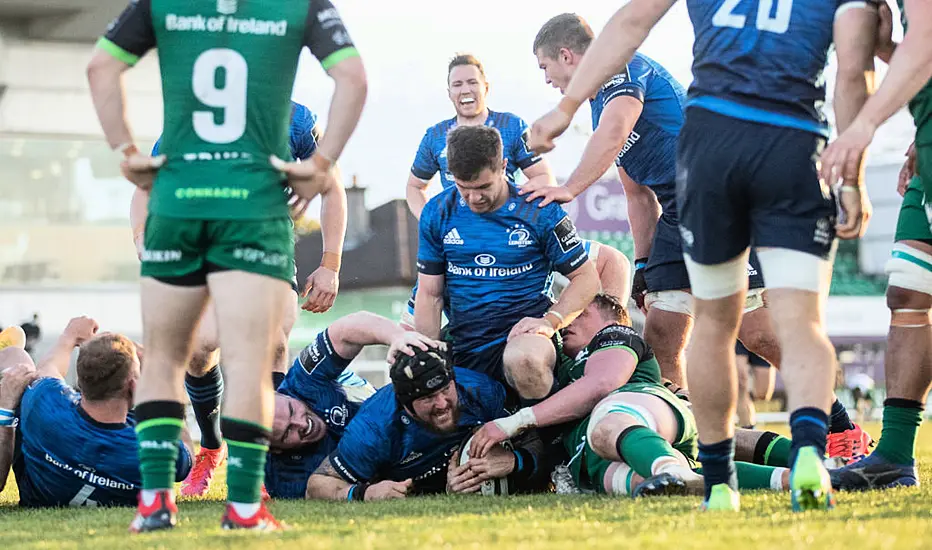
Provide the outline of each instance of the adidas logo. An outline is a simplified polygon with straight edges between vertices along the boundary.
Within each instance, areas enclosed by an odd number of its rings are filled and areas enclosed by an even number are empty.
[[[444,236],[443,240],[443,244],[456,245],[460,245],[464,244],[464,240],[461,237],[457,229],[453,228]]]

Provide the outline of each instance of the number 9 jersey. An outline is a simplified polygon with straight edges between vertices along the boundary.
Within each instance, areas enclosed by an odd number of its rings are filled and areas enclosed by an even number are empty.
[[[292,89],[301,50],[306,45],[325,70],[347,58],[358,55],[336,9],[329,0],[222,0],[193,2],[189,0],[134,0],[109,28],[97,46],[130,66],[151,49],[158,48],[164,103],[164,129],[160,152],[168,156],[166,164],[159,170],[150,201],[150,212],[159,216],[205,220],[255,220],[288,217],[282,175],[269,164],[270,154],[285,159],[290,158],[288,144]]]
[[[875,6],[878,0],[687,0],[688,13],[695,30],[693,73],[694,80],[689,89],[687,106],[696,106],[734,118],[817,133],[828,137],[828,131],[821,107],[825,97],[824,69],[829,49],[833,41],[833,24],[836,17],[843,10],[856,7]]]

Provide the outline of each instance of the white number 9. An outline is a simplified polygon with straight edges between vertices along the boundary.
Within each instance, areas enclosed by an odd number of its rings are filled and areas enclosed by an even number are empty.
[[[246,128],[246,110],[248,66],[242,55],[231,49],[211,49],[202,53],[194,62],[192,84],[195,97],[207,107],[223,108],[223,122],[217,125],[214,111],[194,111],[193,116],[193,127],[198,136],[207,142],[221,144],[231,143],[242,137]],[[216,87],[217,69],[224,68],[224,84],[221,88]]]

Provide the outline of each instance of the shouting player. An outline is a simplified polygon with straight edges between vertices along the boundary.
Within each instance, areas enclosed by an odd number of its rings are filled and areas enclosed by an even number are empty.
[[[825,95],[822,74],[830,45],[835,42],[839,60],[835,105],[838,127],[844,131],[868,96],[876,27],[876,9],[862,0],[747,2],[713,0],[687,0],[696,35],[692,82],[679,141],[677,196],[684,253],[696,302],[696,323],[687,355],[707,491],[705,509],[739,509],[734,462],[733,418],[736,398],[734,346],[747,286],[746,268],[749,244],[756,247],[769,289],[771,313],[782,352],[781,362],[788,388],[793,447],[793,509],[829,508],[834,504],[829,477],[822,463],[828,429],[835,356],[822,324],[822,305],[829,288],[835,237],[855,238],[864,232],[870,206],[856,178],[841,193],[842,218],[835,227],[835,202],[829,190],[820,184],[815,162],[828,134],[819,106]],[[532,128],[532,149],[551,149],[553,137],[565,131],[579,105],[634,58],[638,46],[675,0],[633,0],[615,14],[580,64],[560,104]]]
[[[182,397],[183,372],[191,354],[194,333],[209,296],[214,299],[220,346],[223,350],[227,392],[221,424],[228,451],[228,505],[221,523],[225,529],[275,530],[281,526],[261,503],[261,491],[272,416],[271,372],[293,271],[292,228],[283,186],[283,171],[296,195],[307,201],[336,184],[332,168],[357,124],[367,93],[363,65],[336,10],[328,0],[307,0],[278,5],[247,2],[194,3],[178,0],[159,2],[135,0],[108,29],[87,69],[91,92],[108,143],[126,156],[120,168],[131,182],[153,192],[145,232],[141,287],[144,341],[149,357],[138,388],[136,412],[143,486],[131,532],[172,528],[176,521],[172,473],[184,416]],[[307,46],[336,83],[328,127],[309,163],[287,163],[290,99],[300,51]],[[166,120],[159,158],[139,153],[124,117],[122,74],[156,46],[159,51]]]
[[[502,141],[498,130],[484,126],[461,126],[447,134],[448,165],[457,184],[434,197],[423,210],[420,222],[418,260],[419,278],[415,309],[415,329],[431,338],[439,338],[443,305],[449,303],[449,330],[454,364],[507,382],[525,400],[543,399],[552,391],[556,350],[551,341],[556,331],[577,316],[599,289],[598,275],[569,217],[556,203],[543,208],[524,200],[506,178],[507,161],[502,157]],[[549,296],[552,270],[564,274],[570,281],[555,304]]]

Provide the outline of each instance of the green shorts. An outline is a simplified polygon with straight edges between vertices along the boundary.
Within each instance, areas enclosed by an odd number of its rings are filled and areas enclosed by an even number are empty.
[[[917,132],[916,146],[916,179],[920,179],[920,185],[926,196],[932,196],[932,125],[926,125],[930,127],[923,131]],[[927,228],[932,225],[932,221],[927,218],[926,223]],[[921,141],[922,134],[926,134],[925,141]]]
[[[588,416],[563,437],[564,446],[571,458],[568,466],[578,489],[605,493],[602,481],[611,461],[601,457],[591,448],[587,440],[587,433],[590,417]],[[642,393],[656,396],[662,399],[670,405],[677,419],[679,430],[676,440],[671,446],[684,454],[692,465],[697,458],[698,434],[694,417],[686,402],[678,398],[663,386],[646,383],[632,383],[623,386],[611,394],[624,393]]]
[[[900,206],[900,214],[896,221],[896,235],[893,240],[897,242],[904,241],[932,241],[932,232],[929,228],[929,219],[926,213],[926,195],[922,188],[922,180],[916,175],[910,182]]]
[[[195,286],[206,284],[207,274],[214,271],[235,270],[264,275],[292,283],[294,276],[294,240],[291,220],[287,217],[264,220],[203,220],[172,218],[150,214],[146,221],[141,275],[184,286]]]

